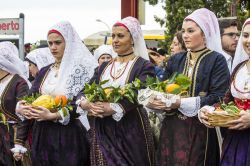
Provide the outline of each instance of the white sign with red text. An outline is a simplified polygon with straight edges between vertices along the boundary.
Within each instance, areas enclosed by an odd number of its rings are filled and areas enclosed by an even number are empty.
[[[5,19],[0,19],[0,34],[3,35],[19,35],[20,33],[19,18],[3,18]]]

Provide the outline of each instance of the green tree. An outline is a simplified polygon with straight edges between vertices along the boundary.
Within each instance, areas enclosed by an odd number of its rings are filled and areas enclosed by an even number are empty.
[[[237,16],[240,22],[243,24],[246,19],[250,17],[250,4],[249,0],[239,0],[237,4]]]
[[[229,10],[230,2],[232,1],[226,0],[176,0],[143,0],[149,2],[149,4],[154,5],[159,4],[157,3],[162,2],[163,6],[162,7],[166,12],[165,18],[161,18],[157,16],[154,16],[156,21],[157,22],[162,26],[166,27],[165,35],[166,37],[166,41],[162,43],[161,43],[163,47],[168,48],[176,31],[181,29],[182,23],[185,17],[191,13],[195,10],[203,7],[207,8],[215,13],[217,17],[224,17],[229,15]]]

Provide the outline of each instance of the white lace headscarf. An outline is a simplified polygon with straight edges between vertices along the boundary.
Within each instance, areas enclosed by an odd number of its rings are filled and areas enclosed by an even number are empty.
[[[118,55],[113,51],[113,49],[111,45],[102,45],[98,47],[94,52],[94,56],[96,59],[98,61],[100,57],[104,54],[108,54],[109,55],[113,58]]]
[[[246,60],[248,60],[250,55],[248,55],[245,51],[243,47],[242,39],[243,37],[243,33],[244,27],[248,24],[250,24],[250,18],[248,18],[244,23],[242,27],[242,29],[238,44],[237,45],[237,46],[234,57],[232,67],[232,71],[234,70],[237,65]]]
[[[17,74],[21,77],[26,80],[26,81],[29,86],[31,85],[29,81],[28,80],[29,72],[24,61],[22,61],[19,57],[18,49],[17,48],[13,43],[7,41],[5,42],[0,42],[0,69],[4,70],[12,74]]]
[[[26,60],[27,58],[29,62],[30,61],[35,64],[38,68],[38,70],[55,62],[55,60],[49,49],[50,48],[40,48],[36,49],[32,51],[28,54],[27,53]]]
[[[149,58],[145,42],[141,28],[139,21],[135,18],[130,16],[123,19],[119,22],[117,23],[121,23],[123,24],[127,27],[129,31],[132,36],[134,44],[134,54],[137,56],[139,56],[147,60],[149,60]]]
[[[75,30],[69,22],[65,21],[66,22],[61,22],[53,26],[50,30],[55,30],[61,33],[65,41],[65,48],[64,53],[59,70],[58,77],[58,81],[56,84],[56,88],[53,95],[65,95],[71,99],[75,96],[84,88],[84,84],[88,82],[94,74],[94,70],[98,65],[97,61],[87,48],[83,43]]]
[[[205,8],[201,8],[196,10],[185,18],[184,21],[187,20],[193,20],[202,30],[205,35],[206,41],[206,47],[210,49],[211,50],[216,51],[222,54],[222,55],[224,54],[221,43],[220,29],[219,28],[218,20],[214,13],[211,11]]]

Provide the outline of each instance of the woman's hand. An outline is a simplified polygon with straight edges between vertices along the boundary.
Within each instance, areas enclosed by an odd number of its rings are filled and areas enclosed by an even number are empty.
[[[106,102],[96,102],[95,105],[96,106],[100,108],[102,109],[100,110],[104,111],[100,114],[104,117],[109,116],[110,116],[114,114],[116,112],[110,107],[110,103]]]
[[[40,121],[51,120],[52,121],[60,118],[61,116],[57,113],[51,113],[50,110],[47,109],[43,107],[38,106],[36,109],[32,108],[31,107],[30,115],[32,118],[33,119],[38,120],[36,121]]]
[[[164,101],[163,103],[161,99],[158,99],[154,97],[154,98],[151,99],[147,105],[148,108],[159,110],[163,110],[168,111],[174,109],[178,109],[180,106],[180,99],[177,99],[175,103],[170,103],[170,106],[166,106],[166,104]]]
[[[25,117],[27,119],[31,119],[30,114],[31,109],[32,107],[28,105],[24,105],[27,103],[25,101],[22,101],[18,102],[18,107],[16,108],[16,112],[21,115]]]
[[[241,111],[239,115],[240,115],[240,118],[236,120],[231,121],[226,124],[229,124],[233,126],[228,128],[230,129],[237,130],[244,130],[250,128],[250,113],[249,113],[245,111]]]
[[[203,108],[201,108],[198,113],[198,117],[201,123],[203,123],[206,127],[211,128],[213,128],[213,125],[212,127],[208,121],[208,116],[207,116],[209,112],[207,109]]]
[[[23,160],[23,156],[24,154],[19,152],[15,152],[13,155],[14,159],[17,161],[21,160],[22,161]]]

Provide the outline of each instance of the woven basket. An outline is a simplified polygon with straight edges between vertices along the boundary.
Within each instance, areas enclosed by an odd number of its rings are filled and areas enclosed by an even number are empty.
[[[215,111],[213,112],[208,114],[208,122],[209,122],[211,126],[227,127],[231,127],[231,125],[227,124],[227,122],[238,119],[240,117],[239,114],[230,114],[225,111]]]

